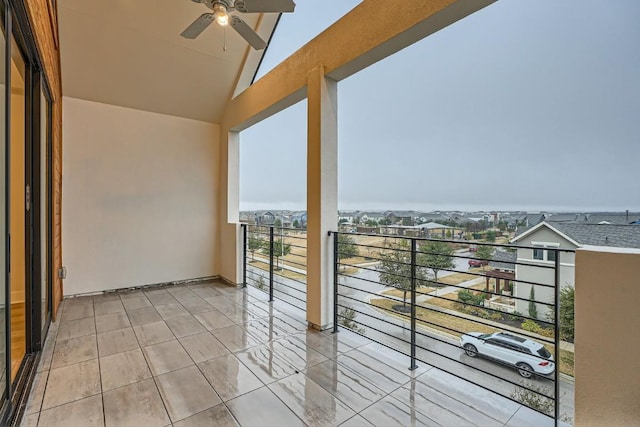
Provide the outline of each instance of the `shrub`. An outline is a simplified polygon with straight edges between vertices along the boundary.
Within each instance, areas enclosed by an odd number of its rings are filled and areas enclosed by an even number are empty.
[[[468,290],[464,289],[458,292],[458,300],[465,305],[482,306],[485,298],[483,293],[478,295]]]
[[[539,333],[542,328],[537,323],[532,320],[528,319],[526,319],[523,323],[522,321],[521,327],[523,330],[535,333]]]

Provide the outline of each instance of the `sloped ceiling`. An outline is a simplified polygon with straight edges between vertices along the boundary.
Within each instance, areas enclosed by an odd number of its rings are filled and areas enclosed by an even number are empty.
[[[203,5],[187,0],[59,0],[58,5],[63,92],[65,96],[216,123],[220,122],[226,104],[232,96],[237,83],[247,86],[262,53],[254,50],[230,27],[225,29],[213,24],[194,41],[181,38],[180,33],[201,14],[210,11]],[[274,29],[278,14],[241,14],[240,16],[266,40]]]

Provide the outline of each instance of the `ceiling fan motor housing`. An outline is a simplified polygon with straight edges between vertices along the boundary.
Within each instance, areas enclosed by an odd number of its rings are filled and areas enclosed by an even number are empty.
[[[215,5],[223,5],[230,12],[233,8],[233,1],[229,0],[203,0],[204,4],[209,8],[213,10]]]

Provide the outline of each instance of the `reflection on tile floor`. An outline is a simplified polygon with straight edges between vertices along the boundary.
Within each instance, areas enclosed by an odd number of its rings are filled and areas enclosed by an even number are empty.
[[[348,331],[334,334],[307,329],[301,314],[289,311],[286,305],[266,302],[266,296],[257,290],[232,287],[219,282],[153,288],[66,299],[61,306],[60,321],[52,324],[22,422],[23,426],[235,426],[341,425],[345,426],[392,425],[553,425],[551,420],[506,399],[427,366],[412,374],[406,369],[407,359]]]

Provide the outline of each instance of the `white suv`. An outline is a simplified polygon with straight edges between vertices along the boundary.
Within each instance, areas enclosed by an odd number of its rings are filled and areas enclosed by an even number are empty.
[[[489,334],[484,334],[477,332],[472,332],[463,335],[460,339],[461,345],[467,355],[473,357],[478,355],[487,357],[516,367],[520,375],[525,378],[530,378],[533,374],[548,376],[554,372],[555,366],[551,353],[540,343],[508,333],[500,332]]]

